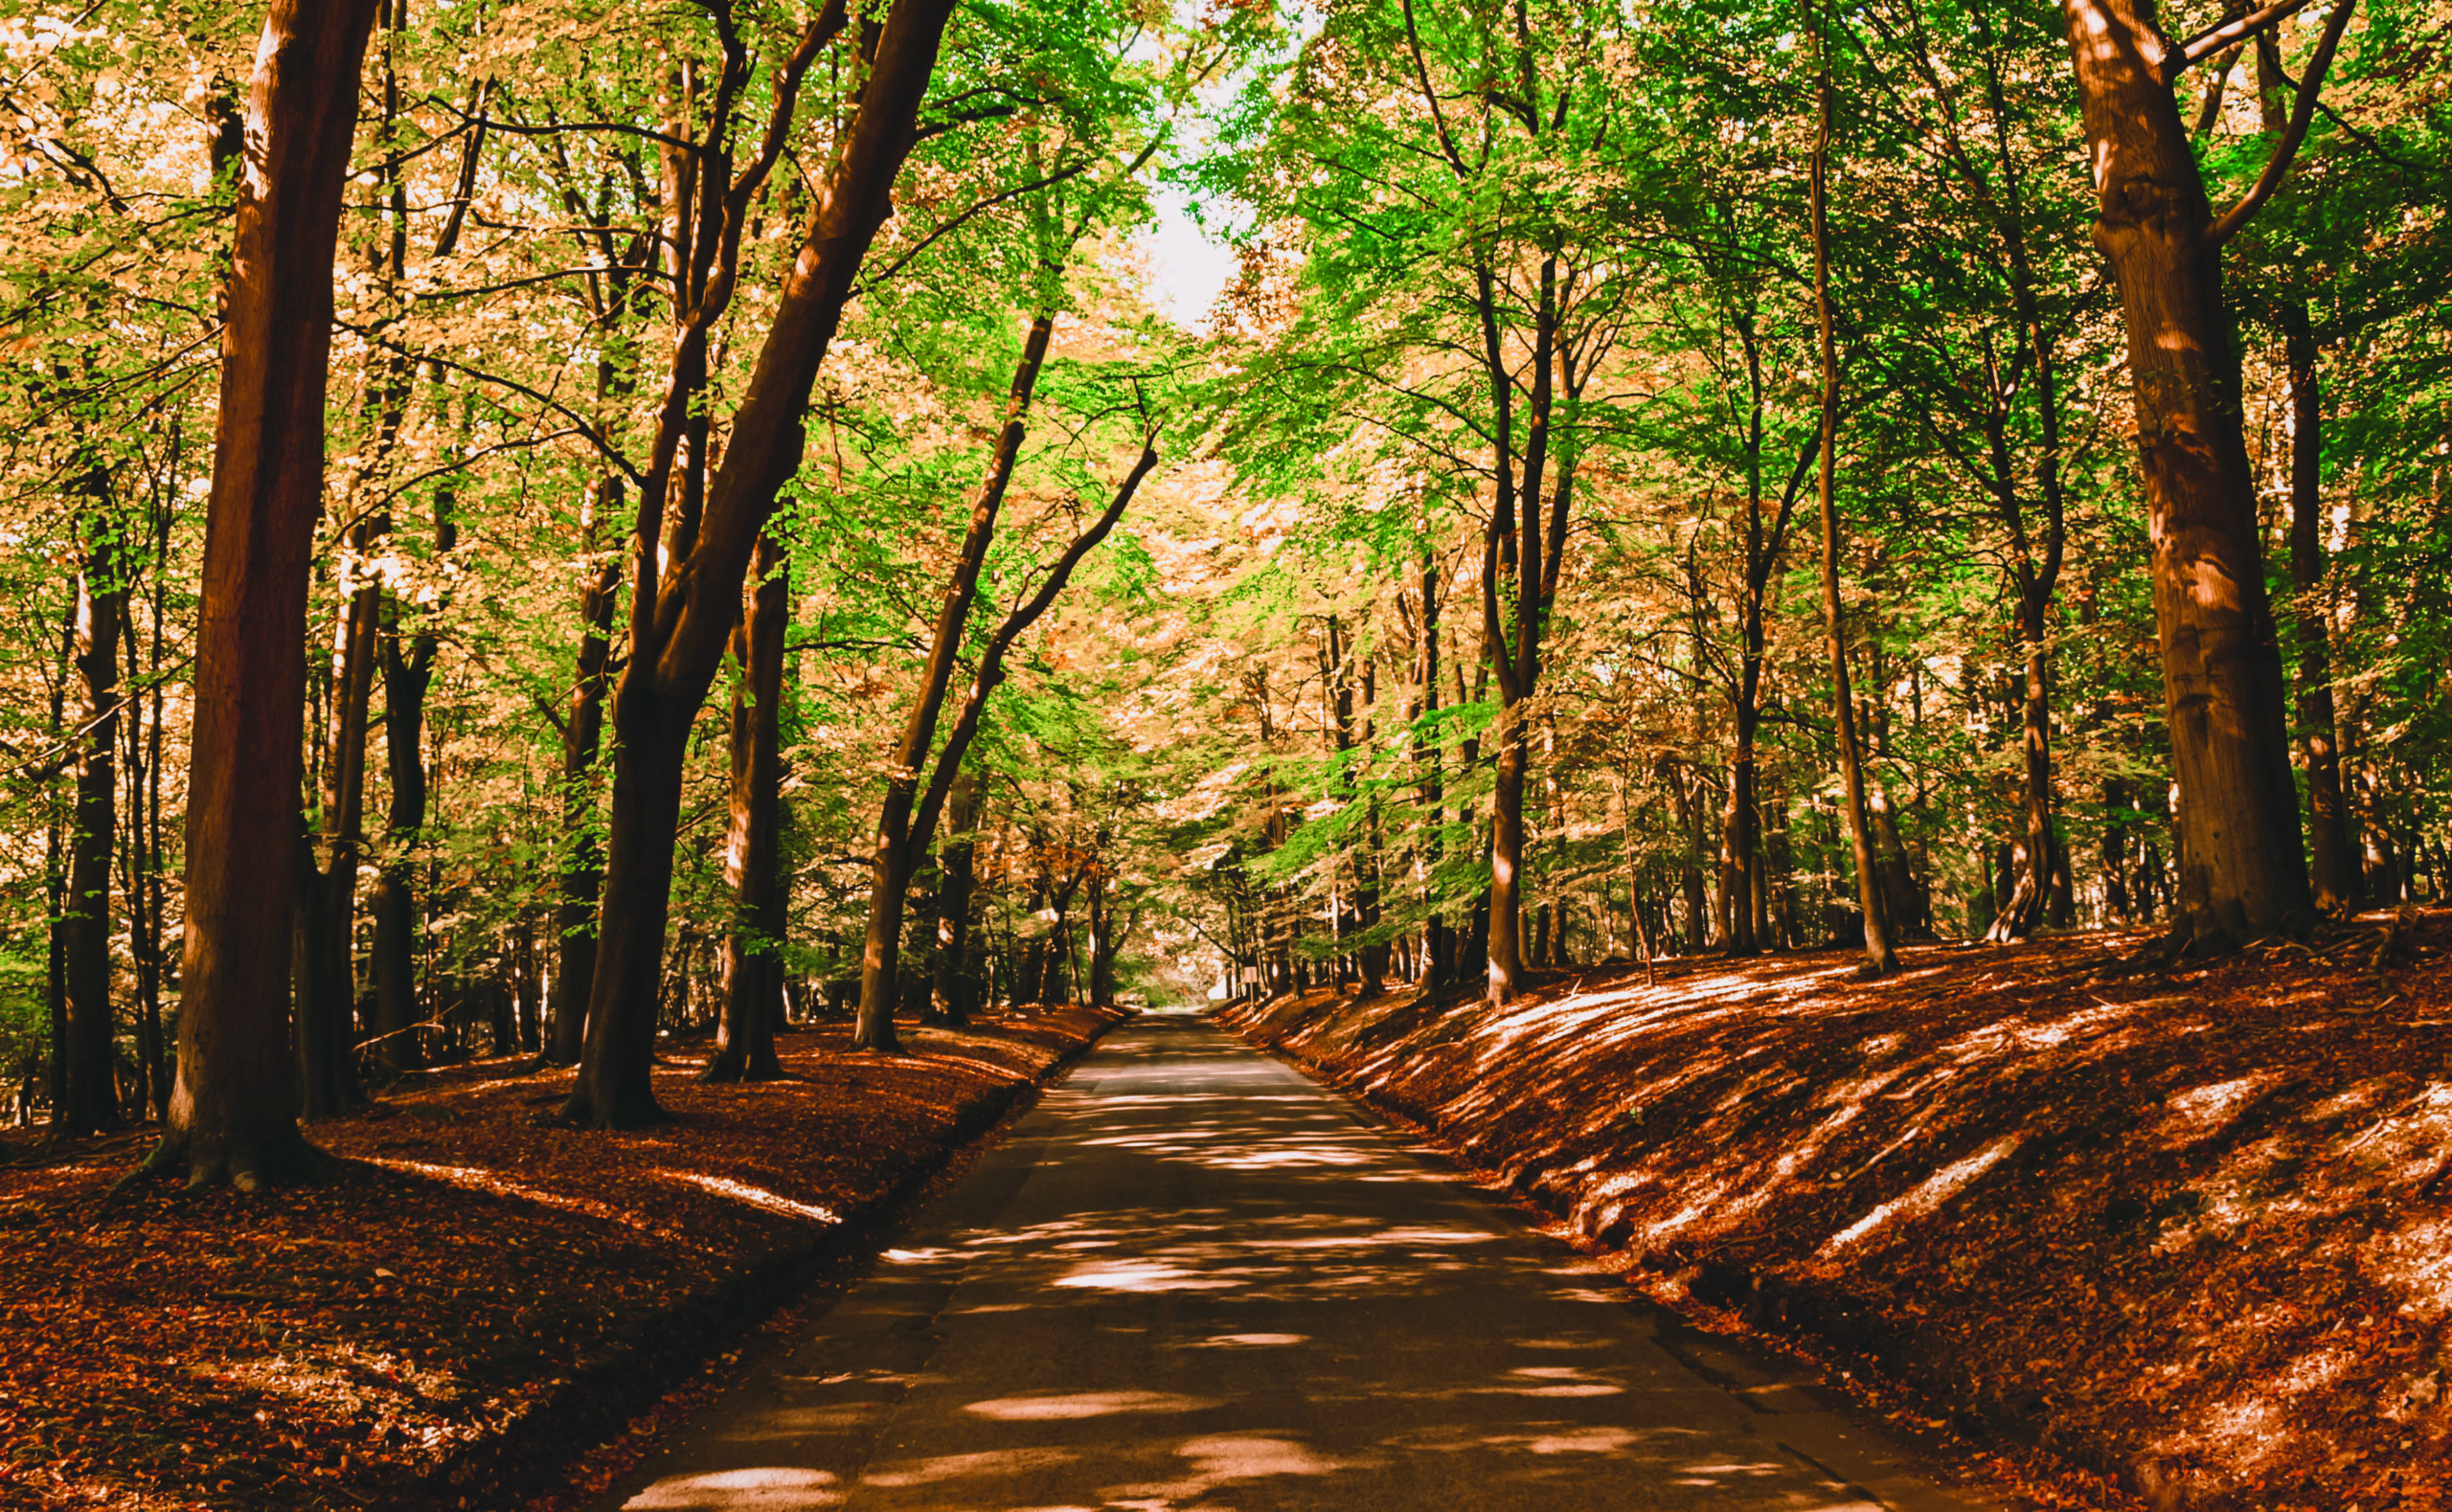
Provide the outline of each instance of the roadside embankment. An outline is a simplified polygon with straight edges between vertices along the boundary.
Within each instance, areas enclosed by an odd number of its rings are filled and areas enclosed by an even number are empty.
[[[1858,982],[1850,954],[1695,960],[1561,975],[1518,1003],[1438,1004],[1410,990],[1361,1003],[1324,992],[1227,1008],[1225,1023],[1427,1132],[1460,1160],[1555,1212],[1574,1236],[1622,1256],[1629,1281],[1722,1327],[1774,1335],[1874,1383],[1893,1401],[1989,1443],[2045,1451],[2163,1509],[2436,1508],[2452,1501],[2452,911],[2331,926],[2321,939],[2150,978],[2119,970],[2143,937],[2085,934],[2007,948],[1913,947],[1891,981]]]
[[[0,1507],[244,1508],[513,1508],[548,1484],[579,1497],[619,1465],[564,1463],[638,1414],[807,1281],[854,1261],[936,1173],[1124,1015],[1074,1006],[993,1019],[963,1030],[904,1027],[905,1055],[853,1051],[839,1026],[780,1036],[785,1081],[703,1086],[686,1047],[668,1044],[654,1085],[670,1123],[616,1135],[540,1126],[534,1118],[564,1096],[572,1075],[501,1060],[456,1067],[403,1085],[371,1107],[306,1126],[335,1167],[329,1182],[252,1196],[138,1183],[108,1203],[103,1191],[142,1155],[140,1137],[123,1135],[0,1169]]]

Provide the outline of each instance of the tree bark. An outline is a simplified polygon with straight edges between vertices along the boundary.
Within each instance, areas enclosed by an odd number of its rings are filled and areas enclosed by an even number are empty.
[[[603,856],[599,831],[596,772],[605,717],[613,620],[622,566],[617,554],[607,553],[591,569],[580,597],[581,630],[573,684],[562,724],[561,807],[565,849],[554,916],[556,951],[545,1059],[556,1065],[577,1065],[583,1051],[586,1014],[597,957],[596,924]],[[623,489],[618,474],[600,479],[583,508],[582,539],[591,554],[601,550],[602,532],[620,508]]]
[[[2094,236],[2121,285],[2152,553],[2152,582],[2174,767],[2180,789],[2181,875],[2172,946],[2200,954],[2217,951],[2280,932],[2304,932],[2313,914],[2291,767],[2282,666],[2272,610],[2266,595],[2251,477],[2240,424],[2240,381],[2221,286],[2220,244],[2256,203],[2254,196],[2216,221],[2168,78],[2177,63],[2146,0],[2064,0],[2064,15],[2100,201]],[[2344,0],[2303,83],[2303,108],[2310,106],[2348,11]],[[2258,191],[2266,193],[2295,143],[2285,140]]]
[[[906,894],[924,838],[915,846],[911,818],[997,519],[1026,431],[1027,413],[1052,333],[1054,314],[1042,313],[1031,323],[1009,392],[1004,424],[972,509],[963,547],[940,607],[922,680],[895,750],[873,848],[872,879],[863,953],[861,1004],[853,1040],[863,1048],[896,1049],[893,1011]]]
[[[783,1072],[775,1051],[774,1027],[781,1015],[782,970],[778,869],[782,768],[780,736],[784,642],[789,630],[790,605],[787,553],[771,532],[761,535],[755,565],[757,579],[740,638],[742,675],[735,692],[731,727],[732,776],[725,876],[734,893],[735,920],[724,940],[722,977],[724,1000],[715,1048],[701,1079],[717,1082],[780,1079]]]
[[[661,561],[666,482],[691,409],[686,386],[669,385],[633,547],[632,642],[614,699],[617,752],[595,974],[579,1075],[561,1112],[570,1121],[597,1127],[629,1127],[663,1117],[649,1086],[657,1013],[656,988],[689,727],[702,704],[738,614],[743,575],[780,492],[798,470],[804,440],[800,418],[870,243],[890,211],[889,194],[909,149],[953,0],[897,0],[879,23],[868,77],[798,251],[732,423],[724,459],[683,551],[672,551],[669,576]],[[801,70],[844,20],[844,8],[833,3],[811,25],[775,89],[780,103],[759,162],[738,182],[711,181],[704,196],[734,257],[751,196],[781,151]],[[727,261],[692,308],[674,357],[677,376],[728,304],[737,263]],[[715,152],[698,169],[710,173],[729,161]]]
[[[374,965],[381,1064],[395,1075],[424,1065],[417,968],[419,927],[414,849],[422,831],[429,801],[424,752],[424,710],[437,643],[430,633],[411,634],[408,645],[401,644],[402,630],[395,624],[381,642],[386,712],[384,730],[391,798],[384,856],[369,899],[375,922]]]
[[[2290,562],[2294,593],[2292,607],[2299,650],[2295,693],[2296,712],[2307,777],[2307,826],[2312,901],[2326,913],[2356,909],[2362,894],[2357,858],[2348,821],[2340,768],[2328,639],[2328,619],[2323,601],[2326,564],[2323,532],[2322,449],[2322,398],[2317,344],[2304,305],[2293,301],[2282,306],[2292,409]]]
[[[976,824],[979,783],[974,773],[958,771],[950,790],[946,820],[950,833],[941,858],[942,878],[938,891],[937,946],[930,1011],[933,1022],[957,1027],[967,1023],[975,1005],[967,961],[976,872],[976,843],[972,832]]]
[[[186,831],[187,884],[177,1078],[164,1138],[146,1164],[156,1173],[185,1167],[192,1185],[227,1179],[243,1190],[315,1168],[316,1158],[296,1129],[297,1096],[284,1016],[292,891],[283,857],[296,833],[304,664],[297,649],[305,620],[313,532],[321,504],[334,252],[363,56],[375,11],[374,0],[274,0],[257,55],[237,196],[214,475],[207,518]]]
[[[1819,44],[1825,50],[1818,88],[1818,124],[1810,172],[1810,192],[1819,353],[1822,379],[1818,490],[1822,542],[1822,596],[1832,684],[1832,706],[1848,833],[1856,877],[1867,965],[1874,975],[1888,975],[1898,969],[1868,822],[1862,758],[1858,743],[1839,575],[1839,529],[1835,500],[1835,457],[1841,379],[1835,349],[1834,315],[1830,294],[1830,241],[1828,221],[1828,182],[1833,110],[1826,34]]]
[[[299,1060],[303,1111],[308,1117],[330,1116],[361,1100],[354,1066],[353,916],[361,833],[369,712],[382,590],[378,581],[346,582],[337,630],[321,810],[326,858],[319,866],[311,840],[306,842],[299,880],[302,892],[293,976],[293,1030]],[[354,556],[386,527],[371,525],[354,533],[345,571],[358,571]]]
[[[124,1121],[115,1089],[115,1036],[111,998],[111,868],[118,828],[116,757],[121,715],[118,661],[127,598],[125,572],[132,557],[119,538],[120,522],[108,512],[108,475],[97,465],[85,481],[88,508],[79,523],[81,539],[72,661],[81,696],[73,739],[77,769],[75,812],[67,848],[66,891],[60,919],[67,1035],[58,1049],[64,1071],[64,1099],[55,1107],[55,1129],[77,1136],[118,1128]]]

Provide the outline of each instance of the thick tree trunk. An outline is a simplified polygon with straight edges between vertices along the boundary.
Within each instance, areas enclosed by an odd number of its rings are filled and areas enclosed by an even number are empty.
[[[607,880],[600,920],[597,983],[587,1018],[585,1044],[573,1096],[598,1127],[637,1127],[664,1119],[650,1087],[670,900],[665,888],[616,888],[612,879],[622,875],[669,876],[677,839],[673,820],[679,807],[690,720],[686,713],[658,707],[647,689],[631,688],[626,681],[615,699],[616,744]]]
[[[2180,788],[2181,875],[2173,942],[2203,953],[2305,927],[2314,913],[2298,822],[2281,659],[2263,575],[2253,486],[2242,436],[2238,366],[2223,299],[2219,256],[2227,226],[2217,226],[2165,70],[2171,51],[2146,0],[2063,0],[2067,30],[2101,204],[2094,234],[2121,286],[2152,553],[2152,579],[2173,761]],[[2308,85],[2318,83],[2328,56],[2310,66]]]
[[[257,55],[236,204],[213,486],[208,507],[185,844],[188,869],[177,1075],[167,1130],[147,1169],[187,1169],[192,1185],[228,1179],[243,1189],[313,1169],[316,1158],[296,1130],[296,1090],[285,1018],[292,886],[282,858],[295,838],[304,665],[299,654],[315,523],[321,509],[333,259],[364,51],[375,11],[374,0],[274,0]]]
[[[721,469],[666,572],[662,552],[664,491],[692,397],[685,385],[669,386],[633,553],[632,644],[614,701],[620,733],[595,970],[581,1069],[562,1116],[579,1124],[616,1128],[659,1119],[649,1081],[657,1016],[655,994],[689,728],[706,695],[738,615],[742,579],[781,490],[797,472],[805,440],[800,418],[871,241],[890,210],[890,192],[916,139],[916,124],[954,0],[897,0],[876,26],[868,77],[806,229],[733,419]],[[780,132],[770,131],[759,164],[738,184],[710,183],[704,197],[735,225],[783,147]],[[699,299],[674,356],[677,378],[730,299],[730,266]],[[817,46],[844,22],[839,4],[812,23],[777,90],[788,102]],[[774,124],[787,130],[789,112],[778,110]]]
[[[736,690],[731,724],[732,778],[725,870],[734,897],[735,922],[724,941],[722,985],[724,999],[715,1049],[701,1079],[719,1082],[778,1079],[784,1073],[775,1051],[774,1027],[780,1016],[782,965],[780,934],[769,934],[778,921],[782,761],[780,740],[784,642],[789,630],[790,603],[786,553],[771,532],[762,536],[754,568],[757,582],[741,638],[743,675]]]

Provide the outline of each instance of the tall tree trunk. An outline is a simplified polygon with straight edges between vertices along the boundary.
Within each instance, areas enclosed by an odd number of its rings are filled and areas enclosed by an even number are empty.
[[[883,877],[874,871],[863,966],[861,1008],[854,1030],[855,1045],[890,1052],[897,1048],[891,1017],[900,998],[897,977],[903,901],[913,860],[930,846],[953,782],[979,730],[987,701],[1004,679],[1004,659],[1016,637],[1039,620],[1064,589],[1080,561],[1107,536],[1159,460],[1152,439],[1146,439],[1141,454],[1101,515],[1076,535],[1047,570],[1033,597],[1013,606],[988,639],[963,704],[935,760],[925,792],[906,820],[890,806],[880,828],[879,857],[896,856],[901,883],[880,892]],[[900,835],[890,850],[883,843],[890,831]]]
[[[300,1067],[303,1112],[309,1117],[327,1117],[361,1100],[354,1069],[354,1016],[353,925],[371,695],[382,590],[378,581],[347,582],[338,621],[321,808],[326,858],[319,867],[310,840],[302,855],[301,915],[295,929],[293,1029]],[[353,576],[362,571],[354,557],[388,527],[374,523],[354,533],[346,570]]]
[[[702,510],[663,563],[665,489],[692,404],[686,384],[669,384],[633,546],[632,643],[614,699],[613,721],[619,733],[595,975],[579,1074],[561,1112],[573,1122],[601,1127],[632,1126],[663,1117],[649,1086],[657,1009],[655,992],[689,731],[723,656],[751,556],[782,490],[797,471],[805,440],[800,419],[869,245],[889,211],[890,192],[908,153],[953,0],[897,0],[876,26],[867,77],[732,421],[726,451]],[[756,164],[730,183],[729,157],[703,152],[699,172],[715,174],[700,197],[737,250],[738,225],[788,136],[789,109],[779,108]],[[728,264],[701,291],[676,348],[673,373],[682,377],[729,302],[736,267]],[[815,51],[845,25],[845,7],[834,2],[812,22],[774,88],[787,107]]]
[[[89,505],[79,523],[81,545],[72,661],[80,693],[72,746],[76,754],[76,802],[69,839],[61,940],[67,1037],[60,1049],[65,1074],[65,1099],[55,1109],[55,1129],[72,1136],[116,1129],[124,1122],[115,1088],[115,1035],[111,996],[111,870],[117,833],[117,754],[120,713],[119,643],[125,619],[127,568],[134,558],[119,536],[121,522],[108,511],[108,474],[97,465],[82,487]]]
[[[192,1185],[227,1179],[244,1190],[315,1168],[315,1157],[296,1129],[297,1094],[284,1016],[292,891],[286,869],[266,861],[285,854],[295,836],[304,666],[297,647],[305,621],[314,528],[321,507],[334,252],[364,53],[375,0],[274,0],[257,54],[237,196],[213,484],[208,508],[187,812],[187,890],[177,1079],[165,1136],[146,1164],[151,1172],[186,1168]]]
[[[2006,895],[1996,897],[1996,914],[1986,937],[2000,943],[2026,937],[2044,922],[2049,902],[2054,846],[2051,819],[2052,777],[2044,594],[2030,579],[2019,598],[2016,635],[2022,657],[2022,680],[2020,688],[2021,769],[2020,799],[2021,828],[2009,843],[2009,864],[2003,876]]]
[[[1026,417],[1051,337],[1054,315],[1044,312],[1031,323],[1009,392],[1004,422],[986,477],[976,494],[962,551],[940,606],[922,679],[895,751],[873,849],[871,888],[863,955],[861,1004],[853,1041],[864,1048],[891,1050],[897,1047],[893,1017],[906,893],[917,864],[911,820],[1000,508],[1026,432]]]
[[[150,886],[158,861],[154,826],[148,823],[147,784],[155,779],[159,738],[159,688],[154,688],[153,758],[148,759],[145,682],[138,655],[138,635],[133,615],[125,623],[125,676],[129,690],[125,705],[123,761],[126,817],[119,827],[125,838],[119,851],[131,963],[135,976],[138,1057],[147,1111],[157,1121],[166,1115],[169,1093],[160,1004],[161,968],[158,917],[152,910]],[[154,659],[159,660],[159,620],[155,620]],[[157,556],[153,565],[158,585],[163,561]]]
[[[2290,563],[2295,597],[2291,602],[2299,651],[2295,691],[2296,712],[2307,776],[2307,826],[2312,895],[2316,908],[2328,912],[2356,908],[2362,892],[2356,853],[2347,818],[2336,736],[2327,618],[2323,601],[2326,562],[2323,536],[2322,401],[2317,345],[2304,305],[2292,301],[2282,306],[2292,418]]]
[[[1833,107],[1828,55],[1827,16],[1816,17],[1822,26],[1817,133],[1810,172],[1819,358],[1822,372],[1818,492],[1822,538],[1822,597],[1832,681],[1833,712],[1848,834],[1856,874],[1867,964],[1874,975],[1889,975],[1898,968],[1867,816],[1862,757],[1859,750],[1839,576],[1839,530],[1835,500],[1835,458],[1840,385],[1829,279],[1830,249],[1827,199]]]
[[[790,618],[788,557],[770,531],[761,537],[755,564],[756,584],[740,638],[742,675],[735,693],[731,729],[732,776],[725,871],[734,895],[735,923],[724,938],[722,978],[723,1003],[716,1046],[701,1079],[719,1082],[779,1079],[783,1073],[773,1044],[782,988],[782,939],[768,932],[776,923],[782,775],[780,726],[784,644]]]
[[[581,631],[572,688],[562,724],[561,807],[565,850],[555,913],[556,958],[545,1059],[556,1065],[576,1065],[580,1058],[597,955],[596,918],[603,855],[598,824],[597,771],[608,689],[613,615],[619,591],[621,561],[609,553],[592,568],[580,599]],[[620,510],[623,488],[618,474],[600,479],[583,507],[582,536],[591,553],[601,549],[602,532]]]
[[[1429,718],[1440,710],[1440,610],[1442,595],[1436,555],[1426,548],[1420,556],[1421,627],[1421,710],[1426,729],[1433,728]],[[1426,736],[1416,743],[1416,760],[1421,775],[1419,802],[1430,821],[1422,841],[1425,880],[1435,878],[1445,855],[1440,831],[1443,819],[1443,775],[1441,749],[1436,739]],[[1454,930],[1442,908],[1430,913],[1423,925],[1424,982],[1433,989],[1445,988],[1458,979]]]
[[[2146,0],[2063,0],[2067,30],[2100,203],[2094,234],[2122,292],[2152,553],[2152,579],[2183,845],[2174,946],[2206,953],[2305,927],[2314,912],[2298,821],[2280,651],[2263,575],[2253,487],[2240,423],[2240,380],[2221,287],[2220,247],[2285,171],[2350,10],[2340,1],[2305,74],[2299,109],[2256,192],[2216,220],[2169,82],[2180,63]]]
[[[1751,955],[1760,950],[1753,895],[1761,864],[1757,786],[1757,732],[1760,715],[1759,699],[1760,653],[1747,656],[1734,707],[1735,748],[1729,770],[1717,904],[1719,939],[1729,955]]]
[[[384,855],[369,898],[375,924],[374,965],[381,1065],[396,1075],[424,1065],[418,989],[419,925],[414,850],[425,822],[429,797],[423,737],[424,709],[436,645],[431,633],[413,634],[406,648],[401,643],[402,631],[396,625],[382,642],[386,714],[384,730],[391,797]]]

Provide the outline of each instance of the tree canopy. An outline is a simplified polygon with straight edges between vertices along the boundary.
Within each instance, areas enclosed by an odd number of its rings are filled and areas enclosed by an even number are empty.
[[[182,1140],[206,1103],[312,1120],[436,1058],[523,1052],[579,1070],[560,1117],[605,1127],[658,1117],[645,1076],[660,1036],[721,1035],[729,1075],[756,1076],[774,1027],[857,1007],[864,1044],[1001,1004],[1269,995],[1325,980],[1511,996],[1541,973],[1602,960],[2153,924],[2169,958],[2304,933],[2322,914],[2442,897],[2452,872],[2451,124],[2441,0],[2155,9],[2132,0],[1353,0],[1282,9],[997,0],[650,5],[385,0],[329,15],[272,8],[0,5],[0,1049],[19,1102],[73,1133],[155,1119],[197,1180],[277,1178],[284,1156],[202,1157]],[[1152,237],[1198,236],[1185,206],[1237,260],[1212,309],[1180,322],[1152,278]],[[234,469],[257,415],[286,415],[287,503],[248,512]],[[357,47],[354,89],[309,101],[284,60]],[[253,564],[296,559],[303,613]]]

